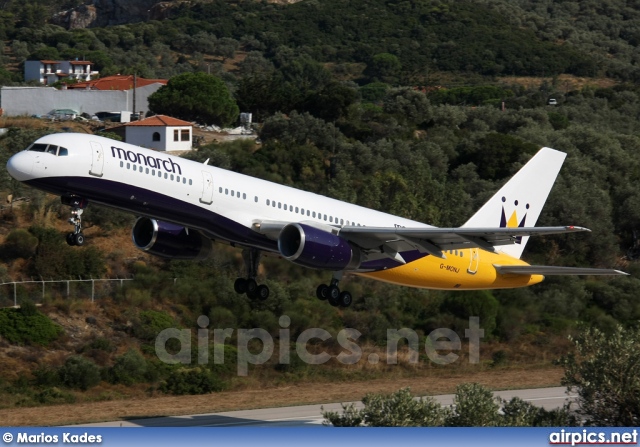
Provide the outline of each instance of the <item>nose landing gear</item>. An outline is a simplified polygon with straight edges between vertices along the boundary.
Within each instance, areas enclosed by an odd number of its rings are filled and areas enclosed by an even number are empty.
[[[63,196],[61,200],[63,204],[73,207],[71,213],[72,217],[68,219],[68,222],[74,226],[74,231],[67,234],[66,239],[67,244],[71,246],[82,246],[84,243],[84,236],[82,232],[82,216],[84,209],[88,204],[87,200],[75,196],[67,197]]]

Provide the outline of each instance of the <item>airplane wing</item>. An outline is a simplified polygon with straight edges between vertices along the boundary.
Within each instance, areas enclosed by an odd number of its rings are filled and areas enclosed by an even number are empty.
[[[396,259],[398,253],[417,249],[422,252],[445,259],[444,251],[449,250],[474,248],[478,247],[488,251],[495,252],[495,247],[517,243],[520,237],[526,236],[545,235],[590,231],[586,228],[574,226],[541,227],[493,228],[447,228],[429,227],[421,228],[344,226],[331,228],[329,231],[349,241],[365,250],[378,251]],[[272,221],[254,221],[253,229],[275,240],[285,226],[292,222]],[[308,223],[313,226],[318,225],[313,222]]]
[[[508,265],[504,266],[493,264],[499,274],[518,274],[527,275],[536,274],[548,276],[553,275],[624,275],[628,276],[630,274],[614,269],[583,268],[577,267],[547,266],[533,265]]]
[[[488,251],[495,252],[495,247],[517,243],[520,237],[527,236],[556,234],[585,231],[591,231],[582,227],[569,226],[547,227],[491,228],[412,228],[356,227],[350,226],[339,229],[338,235],[365,249],[373,249],[381,247],[397,252],[416,249],[441,258],[445,258],[443,251],[456,249],[481,248]]]

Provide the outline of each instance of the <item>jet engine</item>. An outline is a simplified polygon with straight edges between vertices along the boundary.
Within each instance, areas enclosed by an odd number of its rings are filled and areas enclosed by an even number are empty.
[[[208,256],[212,249],[212,241],[200,233],[175,224],[156,220],[145,217],[140,217],[135,223],[132,230],[132,238],[136,247],[148,253],[159,256],[176,259],[193,260],[199,260],[204,259]]]
[[[352,247],[348,241],[327,231],[303,224],[293,223],[283,227],[278,239],[278,248],[283,257],[297,264],[312,268],[327,270],[353,270],[359,267],[361,260],[361,252],[356,248]]]

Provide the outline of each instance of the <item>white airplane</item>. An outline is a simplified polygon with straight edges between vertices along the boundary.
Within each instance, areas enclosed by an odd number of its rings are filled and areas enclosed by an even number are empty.
[[[520,259],[529,236],[590,231],[576,226],[534,227],[566,155],[550,148],[543,148],[460,228],[440,228],[333,199],[162,153],[94,135],[63,133],[44,136],[8,160],[7,169],[16,180],[60,196],[63,204],[71,205],[75,230],[66,237],[70,245],[83,245],[81,214],[88,203],[93,202],[131,212],[140,216],[131,230],[135,247],[155,255],[184,259],[203,259],[211,250],[213,241],[225,242],[242,248],[248,277],[235,280],[235,290],[254,299],[266,299],[270,293],[267,285],[257,285],[256,278],[261,253],[275,254],[302,266],[333,272],[331,283],[318,285],[317,298],[328,299],[331,305],[347,307],[352,303],[351,293],[339,290],[338,283],[345,272],[409,287],[460,290],[515,288],[539,283],[547,275],[626,275],[620,270],[529,265]]]

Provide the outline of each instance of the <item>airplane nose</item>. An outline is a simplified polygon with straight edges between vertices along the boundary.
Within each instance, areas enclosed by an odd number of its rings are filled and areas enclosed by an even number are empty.
[[[33,165],[33,161],[29,154],[23,151],[16,154],[11,157],[8,161],[6,166],[9,173],[13,178],[19,181],[24,181],[30,179]]]

